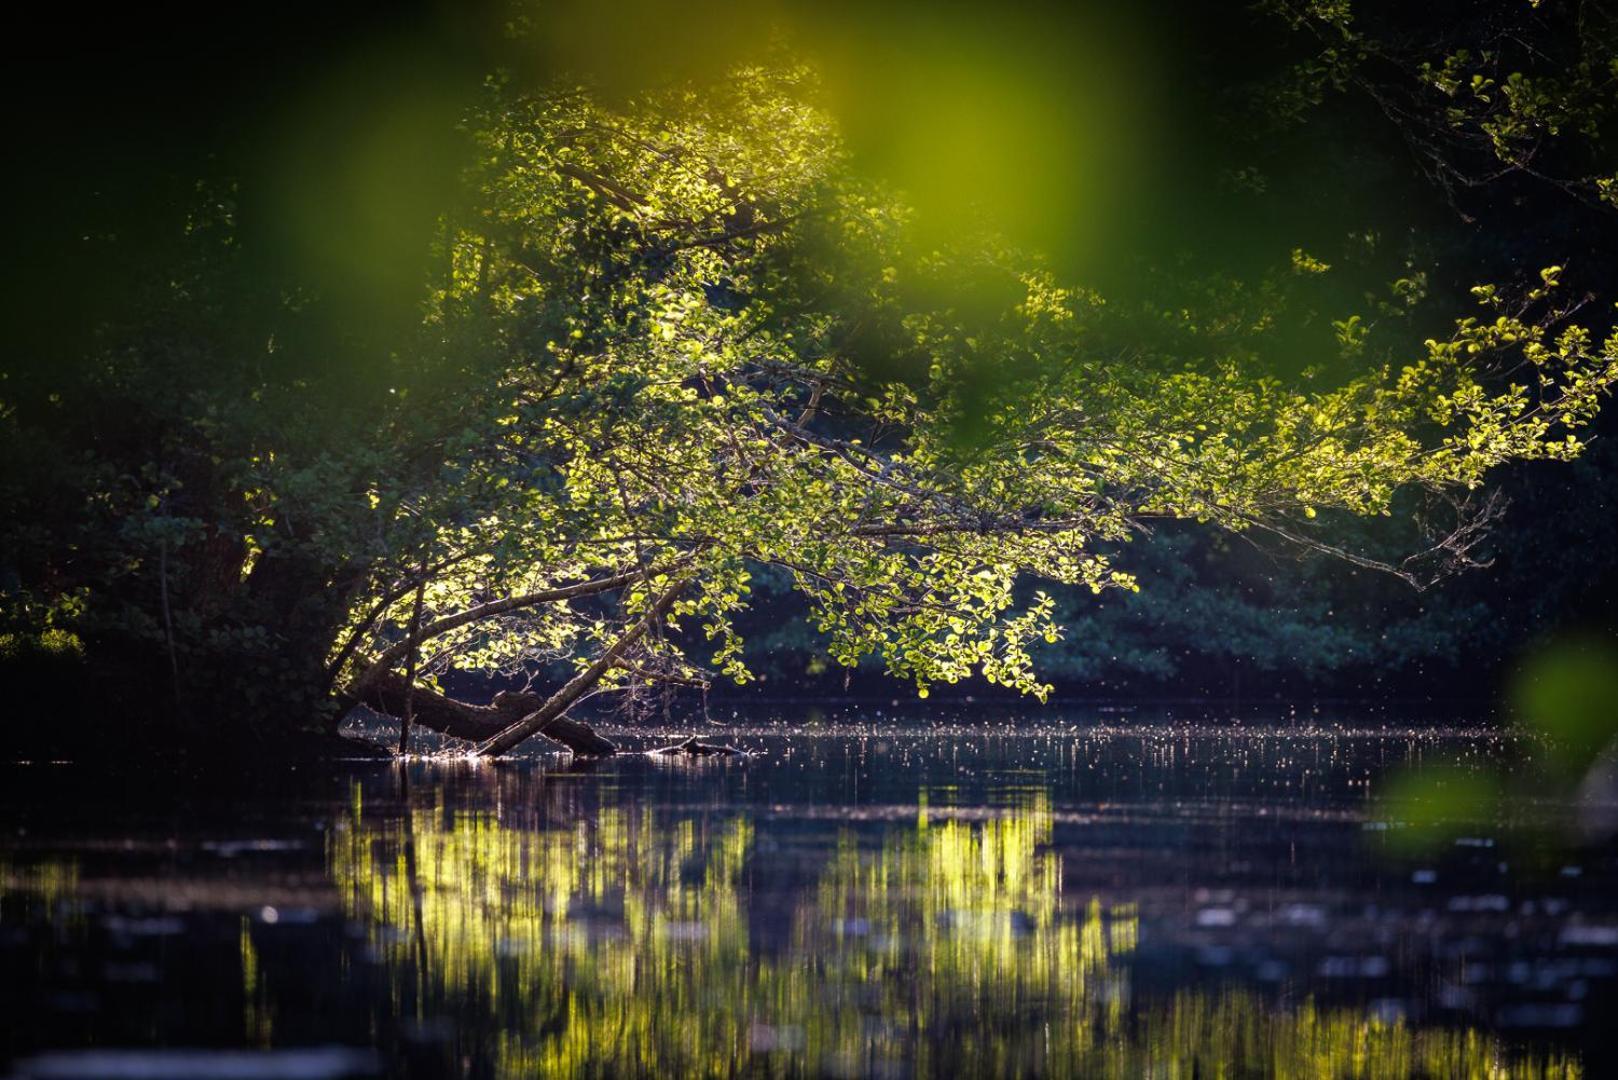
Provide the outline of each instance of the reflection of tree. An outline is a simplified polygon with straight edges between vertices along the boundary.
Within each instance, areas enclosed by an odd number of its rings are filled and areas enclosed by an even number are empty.
[[[1234,991],[1217,994],[1180,993],[1167,1007],[1149,1011],[1135,1022],[1147,1036],[1116,1057],[1107,1059],[1106,1075],[1139,1075],[1194,1076],[1193,1063],[1201,1063],[1200,1075],[1265,1076],[1288,1080],[1325,1077],[1401,1078],[1405,1077],[1554,1078],[1573,1080],[1583,1074],[1576,1060],[1553,1054],[1544,1059],[1512,1058],[1491,1035],[1471,1029],[1413,1028],[1401,1022],[1385,1022],[1346,1008],[1318,1009],[1309,1001],[1295,1011],[1278,1012],[1251,993]],[[1223,1064],[1219,1072],[1209,1070],[1210,1062]]]
[[[419,985],[418,1010],[455,1016],[465,1051],[491,1051],[501,1075],[729,1075],[748,1070],[941,1075],[1049,1074],[1054,1076],[1237,1075],[1402,1077],[1410,1075],[1575,1076],[1574,1063],[1511,1059],[1496,1041],[1478,1031],[1411,1028],[1344,1009],[1277,1010],[1249,992],[1185,993],[1162,1005],[1131,1008],[1128,972],[1115,961],[1133,950],[1138,918],[1128,907],[1072,909],[1062,898],[1060,857],[1048,847],[1051,815],[1038,794],[1013,811],[984,822],[921,819],[891,832],[874,851],[845,833],[818,882],[792,913],[791,949],[779,957],[752,950],[741,885],[754,838],[747,817],[661,819],[648,810],[609,810],[561,827],[516,827],[492,812],[417,807],[405,821],[355,813],[330,846],[331,869],[351,914],[367,922],[400,991]]]
[[[239,936],[243,1006],[242,1026],[245,1041],[250,1045],[267,1049],[273,1044],[274,1018],[273,1006],[263,973],[259,952],[253,941],[250,919],[242,917]]]
[[[39,914],[52,915],[77,892],[79,873],[77,861],[67,859],[51,859],[17,864],[0,856],[0,900],[16,908],[16,916],[23,917]]]
[[[1051,829],[1047,801],[1041,794],[1012,813],[977,824],[956,820],[930,821],[925,812],[914,828],[893,831],[876,853],[862,852],[847,833],[822,877],[813,905],[800,912],[796,945],[799,956],[815,958],[814,986],[798,1018],[812,1034],[808,1044],[841,1065],[863,1067],[874,1058],[908,1058],[921,1074],[1004,1075],[1050,1064],[1052,1051],[1087,1042],[1095,1031],[1115,1029],[1127,989],[1126,973],[1111,958],[1133,950],[1136,916],[1131,909],[1115,909],[1105,919],[1097,900],[1078,918],[1063,909],[1060,858],[1046,847]],[[873,1019],[887,1038],[871,1038]]]
[[[449,813],[433,808],[380,824],[360,819],[332,841],[332,867],[346,906],[372,921],[378,944],[397,973],[421,976],[420,1011],[451,1011],[468,1025],[484,1020],[485,1034],[510,1072],[570,1073],[576,1069],[654,1067],[695,1071],[718,1049],[745,1043],[748,944],[735,884],[752,837],[748,822],[738,818],[711,832],[695,821],[655,830],[650,816],[610,810],[570,827],[539,830],[511,828],[489,812]],[[416,872],[412,873],[405,853],[414,845]]]

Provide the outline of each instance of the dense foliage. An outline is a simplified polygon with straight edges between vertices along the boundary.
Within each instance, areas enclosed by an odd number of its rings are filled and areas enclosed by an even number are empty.
[[[1064,634],[1055,600],[1018,582],[1135,590],[1128,543],[1155,520],[1176,518],[1330,554],[1425,586],[1466,563],[1495,511],[1482,486],[1505,462],[1572,459],[1618,372],[1618,339],[1576,316],[1589,300],[1556,262],[1473,282],[1462,307],[1412,254],[1350,310],[1323,284],[1341,258],[1302,240],[1239,268],[1196,254],[1150,260],[1115,294],[1068,276],[983,219],[940,224],[851,153],[813,66],[780,47],[723,75],[616,97],[574,80],[491,77],[454,123],[467,150],[433,210],[431,234],[390,272],[420,281],[414,317],[369,319],[341,283],[380,251],[328,251],[321,212],[288,211],[287,225],[335,262],[325,278],[282,273],[268,296],[231,175],[196,176],[184,220],[136,309],[103,319],[71,368],[19,364],[0,387],[4,446],[4,630],[10,655],[83,655],[107,682],[138,686],[150,712],[191,714],[218,702],[295,727],[330,717],[396,674],[430,685],[452,672],[573,673],[571,695],[751,677],[738,624],[760,567],[785,574],[838,665],[873,660],[920,691],[973,677],[1045,697],[1032,650]],[[1594,171],[1618,67],[1593,30],[1549,77],[1509,73],[1511,55],[1454,46],[1424,62],[1400,53],[1339,2],[1279,6],[1279,23],[1322,44],[1260,84],[1231,90],[1246,134],[1332,128],[1330,93],[1369,95],[1452,190],[1546,176],[1546,199],[1610,200],[1612,180]],[[1401,558],[1344,544],[1341,519],[1390,516],[1410,499],[1442,522]],[[1224,172],[1237,205],[1261,206],[1273,181],[1259,165]],[[1388,262],[1368,231],[1335,240],[1362,279]],[[1565,45],[1573,31],[1543,24],[1530,30]],[[363,363],[331,364],[334,344]]]

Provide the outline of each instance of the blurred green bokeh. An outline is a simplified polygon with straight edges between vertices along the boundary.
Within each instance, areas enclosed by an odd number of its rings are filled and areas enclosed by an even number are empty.
[[[1216,252],[1224,264],[1274,265],[1299,240],[1298,221],[1323,228],[1321,203],[1293,204],[1271,191],[1264,214],[1233,218],[1211,208],[1208,178],[1231,149],[1206,141],[1220,103],[1195,90],[1219,50],[1242,45],[1245,22],[1189,5],[1170,19],[1096,3],[980,5],[762,3],[744,6],[635,0],[607,8],[586,2],[292,6],[232,32],[217,11],[141,13],[45,29],[22,46],[4,76],[8,128],[27,153],[5,181],[19,221],[13,245],[27,257],[11,267],[0,301],[9,368],[19,377],[83,357],[88,335],[146,315],[169,286],[182,236],[199,225],[199,190],[212,193],[233,237],[231,310],[219,320],[242,343],[277,337],[282,364],[338,375],[373,393],[387,354],[416,322],[435,224],[476,153],[461,124],[490,77],[526,85],[584,81],[609,98],[685,80],[722,79],[739,64],[795,57],[814,67],[856,166],[915,206],[918,244],[938,243],[985,226],[1127,304],[1139,263],[1166,253]],[[296,342],[276,319],[290,298],[301,309]]]
[[[1499,760],[1486,767],[1443,766],[1411,767],[1389,773],[1372,811],[1374,819],[1387,824],[1389,845],[1395,852],[1413,854],[1441,847],[1468,828],[1481,826],[1492,831],[1510,823],[1513,809],[1533,804],[1551,808],[1554,837],[1529,827],[1539,842],[1560,842],[1580,831],[1591,838],[1588,816],[1577,811],[1587,779],[1595,775],[1618,734],[1618,649],[1606,638],[1586,634],[1560,636],[1526,657],[1507,690],[1509,713],[1518,733],[1526,738],[1526,760],[1519,766]]]
[[[1618,733],[1618,649],[1609,639],[1592,636],[1575,636],[1559,639],[1530,656],[1514,680],[1511,693],[1512,710],[1524,728],[1543,738],[1541,755],[1546,765],[1563,778],[1578,779]]]
[[[1387,825],[1387,844],[1397,853],[1413,854],[1437,848],[1472,828],[1493,828],[1502,797],[1501,780],[1490,771],[1452,765],[1402,769],[1387,775],[1371,813],[1373,820]]]

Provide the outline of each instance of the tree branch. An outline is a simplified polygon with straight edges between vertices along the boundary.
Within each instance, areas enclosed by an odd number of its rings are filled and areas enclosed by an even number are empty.
[[[679,580],[657,599],[639,620],[592,663],[551,696],[541,707],[479,745],[473,755],[480,757],[493,757],[505,752],[535,734],[543,734],[546,727],[564,713],[614,666],[625,651],[656,625],[667,613],[687,582]]]
[[[462,612],[435,620],[382,652],[354,681],[349,691],[352,695],[361,696],[368,685],[422,642],[472,623],[525,608],[608,592],[667,571],[683,564],[686,558],[666,566],[633,571],[482,604]]]

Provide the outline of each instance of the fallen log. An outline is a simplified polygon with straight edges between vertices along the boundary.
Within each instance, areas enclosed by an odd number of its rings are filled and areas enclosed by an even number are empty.
[[[705,742],[693,735],[676,744],[647,751],[648,755],[663,756],[691,756],[695,757],[718,756],[730,756],[751,757],[748,752],[729,745]]]
[[[375,711],[396,718],[403,717],[407,698],[411,698],[414,723],[451,737],[480,744],[532,716],[544,706],[547,699],[532,693],[502,691],[486,706],[472,705],[452,699],[419,685],[407,693],[407,684],[401,676],[389,672],[380,674],[360,689],[360,701]],[[617,753],[617,745],[597,733],[588,725],[558,714],[531,730],[582,756],[605,756]]]

